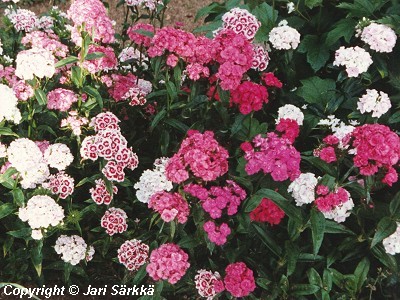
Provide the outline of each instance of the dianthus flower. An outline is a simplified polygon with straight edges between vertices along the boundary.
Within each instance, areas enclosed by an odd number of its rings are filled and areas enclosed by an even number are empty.
[[[57,144],[50,145],[46,150],[44,153],[44,157],[45,161],[49,164],[50,167],[55,168],[59,170],[65,170],[72,162],[74,158],[69,148],[64,144],[60,143],[55,143]]]
[[[34,91],[32,87],[23,80],[18,80],[12,87],[14,93],[18,100],[22,101],[26,101],[30,98],[34,96]]]
[[[133,186],[136,190],[136,196],[139,201],[144,203],[148,203],[151,197],[158,192],[165,191],[170,191],[173,187],[172,182],[168,180],[165,174],[165,166],[169,160],[166,158],[162,158],[156,160],[154,164],[155,166],[154,170],[145,170],[142,174],[138,182]]]
[[[188,261],[188,254],[183,251],[178,245],[171,243],[167,243],[162,245],[158,248],[152,251],[150,258],[150,263],[147,265],[146,270],[151,278],[156,281],[163,280],[168,280],[169,283],[174,284],[178,282],[185,274],[190,265]]]
[[[51,51],[41,48],[33,48],[28,50],[24,50],[18,53],[16,59],[16,66],[15,75],[22,79],[27,80],[31,80],[35,77],[42,78],[46,77],[50,78],[54,75],[55,71],[55,59]]]
[[[61,88],[57,88],[57,89],[50,91],[47,96],[48,99],[47,108],[62,111],[67,111],[71,108],[72,104],[78,101],[78,97],[77,96],[73,91]]]
[[[69,116],[65,119],[62,119],[61,122],[60,126],[62,127],[66,127],[70,128],[75,136],[80,136],[82,133],[81,127],[88,124],[89,123],[87,118],[86,117],[82,117],[78,115],[77,111],[70,111],[68,112]]]
[[[88,262],[94,254],[94,247],[88,247],[86,243],[82,237],[75,235],[70,236],[62,235],[57,239],[54,248],[57,254],[62,254],[61,258],[64,262],[69,263],[72,265],[77,265],[80,261],[86,259]]]
[[[295,120],[291,119],[280,119],[280,120],[276,127],[276,131],[280,132],[282,133],[281,137],[287,139],[293,144],[295,140],[298,136],[300,131],[298,123]]]
[[[214,133],[210,131],[207,131],[203,134],[195,130],[190,130],[188,133],[188,137],[182,142],[179,150],[169,161],[166,167],[166,173],[168,180],[179,184],[189,178],[188,168],[193,174],[193,175],[206,181],[210,181],[214,180],[228,171],[228,160],[229,154],[227,150],[219,145],[217,141],[214,138]]]
[[[278,25],[278,27],[274,27],[269,34],[269,41],[275,49],[282,50],[296,49],[300,42],[300,33],[295,29],[287,25],[287,21],[281,21]]]
[[[149,254],[149,245],[145,244],[140,240],[133,239],[124,242],[118,250],[118,258],[119,262],[125,266],[129,271],[136,271],[143,265],[147,262]]]
[[[202,269],[197,271],[197,273],[194,279],[195,285],[198,292],[201,297],[207,298],[207,300],[212,300],[217,294],[221,292],[225,289],[223,282],[219,273]]]
[[[99,114],[91,120],[90,126],[93,126],[96,132],[101,131],[108,129],[120,130],[118,123],[121,121],[112,113],[110,112],[105,112]]]
[[[96,185],[95,187],[90,189],[89,191],[91,195],[92,200],[97,204],[99,205],[103,204],[108,205],[110,204],[113,198],[113,194],[117,194],[118,190],[118,188],[117,187],[113,185],[112,187],[113,193],[111,194],[107,191],[106,185],[103,179],[98,179],[95,181]]]
[[[155,29],[153,25],[149,24],[141,23],[136,23],[136,24],[128,28],[127,33],[127,34],[132,41],[138,46],[142,45],[146,48],[150,46],[152,39],[151,37],[142,34],[137,32],[139,30],[145,31],[147,32],[154,33]]]
[[[269,73],[263,73],[261,76],[262,81],[264,82],[267,87],[271,87],[282,88],[283,84],[282,83],[272,72],[267,72]],[[286,104],[284,107],[287,106]],[[299,125],[301,125],[300,123]]]
[[[358,77],[362,73],[366,72],[371,64],[373,63],[372,59],[369,53],[363,49],[357,46],[353,47],[346,48],[343,46],[336,51],[335,55],[335,59],[333,63],[334,66],[341,66],[341,65],[345,66],[348,77]]]
[[[13,24],[16,31],[21,31],[30,32],[34,30],[38,25],[38,19],[34,12],[31,11],[26,9],[18,9],[14,10],[6,9],[4,13],[5,15],[10,21]]]
[[[151,197],[147,206],[160,214],[162,219],[166,222],[170,222],[177,218],[178,223],[185,224],[189,215],[189,208],[188,204],[179,193],[169,193],[165,191],[160,191],[162,192],[158,192]]]
[[[263,198],[260,203],[249,215],[251,220],[253,221],[262,222],[266,222],[270,224],[271,225],[275,225],[279,224],[284,217],[285,215],[284,211],[271,200],[267,198]]]
[[[63,222],[62,221],[64,217],[64,212],[63,208],[54,201],[51,197],[44,195],[37,195],[30,198],[27,203],[25,207],[19,209],[18,213],[19,217],[23,222],[27,222],[32,229],[37,231],[32,233],[36,235],[36,239],[42,239],[41,229],[45,229],[51,226],[56,226]]]
[[[16,124],[17,124],[21,121],[22,117],[20,112],[17,106],[18,100],[13,91],[11,88],[3,84],[0,84],[0,122],[2,122],[5,118],[5,120],[10,121]]]
[[[218,226],[212,221],[207,221],[203,226],[204,231],[207,233],[209,240],[219,246],[225,244],[227,241],[227,237],[231,232],[231,231],[227,223],[223,223],[219,226]]]
[[[388,53],[392,52],[397,40],[397,36],[394,30],[387,26],[383,24],[372,23],[367,26],[362,30],[361,35],[361,40],[368,44],[372,50],[379,52],[384,52]]]
[[[390,100],[387,94],[381,91],[378,94],[378,91],[374,89],[367,89],[366,91],[367,93],[362,96],[357,103],[357,109],[363,114],[367,112],[372,112],[372,117],[376,117],[379,118],[389,110],[391,106]]]
[[[91,44],[89,47],[88,54],[90,54],[95,52],[99,52],[104,54],[104,56],[102,57],[91,60],[85,60],[82,64],[82,66],[86,69],[92,74],[94,74],[100,71],[104,71],[106,72],[110,70],[116,69],[118,64],[118,61],[115,55],[114,50],[110,47],[105,47]]]
[[[400,154],[400,139],[398,135],[390,130],[390,128],[384,125],[376,124],[364,124],[366,125],[356,127],[352,134],[354,139],[352,145],[355,151],[355,155],[353,159],[354,165],[360,169],[360,174],[367,176],[376,174],[380,168],[389,170],[398,163]],[[394,182],[385,182],[390,185]]]
[[[127,217],[126,213],[122,209],[113,207],[111,207],[106,211],[101,220],[101,227],[105,228],[107,233],[111,236],[117,233],[121,233],[127,230],[127,225],[126,221]]]
[[[317,179],[313,173],[303,173],[291,183],[288,188],[287,191],[292,194],[292,196],[295,200],[297,206],[300,206],[314,202],[315,198],[315,189],[318,183]]]
[[[220,65],[216,76],[220,81],[221,88],[225,90],[235,90],[239,85],[244,73],[248,71],[252,66],[254,54],[253,46],[244,36],[237,34],[231,29],[222,29],[214,39],[216,54],[215,59]]]
[[[246,197],[246,192],[238,185],[233,181],[227,180],[227,185],[223,187],[217,186],[213,186],[208,190],[198,185],[194,184],[190,184],[185,186],[184,191],[199,199],[201,203],[204,210],[209,213],[210,217],[214,219],[220,218],[222,216],[222,212],[226,207],[227,211],[227,214],[231,216],[237,213],[238,208],[241,203]]]
[[[320,196],[315,200],[315,204],[320,211],[324,214],[325,218],[332,219],[339,223],[344,222],[346,218],[350,215],[350,211],[354,206],[353,200],[352,200],[348,191],[341,187],[338,188],[331,192],[324,186],[317,186],[317,194]]]
[[[38,28],[42,29],[46,32],[51,32],[54,25],[54,21],[53,17],[49,16],[43,16],[39,18],[38,23]]]
[[[28,33],[22,38],[21,43],[26,46],[41,48],[45,49],[51,52],[54,56],[62,58],[66,57],[69,51],[67,46],[61,43],[58,36],[52,32],[33,31],[33,32]]]
[[[248,296],[251,292],[255,290],[256,287],[254,278],[253,271],[247,267],[245,263],[241,262],[236,262],[238,263],[233,263],[227,266],[225,270],[226,273],[224,278],[224,282],[226,290],[231,293],[232,296],[237,297],[243,297]]]
[[[277,124],[279,124],[281,119],[290,119],[296,121],[299,126],[303,125],[304,115],[300,109],[300,108],[290,104],[286,104],[278,109],[278,117],[276,121]]]
[[[257,111],[261,110],[264,103],[268,103],[268,94],[267,89],[263,86],[249,81],[245,81],[238,86],[235,90],[231,91],[231,99],[230,97],[231,104],[235,103],[239,105],[239,109],[242,114],[248,114],[253,111]]]
[[[266,138],[262,138],[261,135],[257,135],[253,140],[253,142],[255,149],[249,147],[245,152],[245,158],[247,162],[245,169],[248,174],[252,175],[260,171],[266,173],[270,173],[274,181],[283,181],[289,179],[292,181],[300,175],[300,154],[292,145],[288,139],[284,138],[280,138],[274,133],[268,133]]]
[[[383,240],[382,242],[385,250],[387,254],[394,255],[400,252],[400,224],[398,221],[397,223],[397,227],[395,232],[389,236],[384,239]]]
[[[99,0],[75,0],[71,5],[67,12],[68,18],[72,20],[74,24],[71,32],[72,36],[72,40],[76,45],[81,46],[81,41],[80,28],[84,23],[85,25],[83,29],[93,38],[94,42],[101,42],[106,44],[115,42],[114,34],[115,33],[112,20],[107,15],[107,11],[103,3]]]
[[[222,16],[223,26],[224,29],[231,29],[236,33],[245,36],[249,40],[253,40],[261,24],[254,15],[253,15],[245,9],[235,7],[228,12],[227,12]]]
[[[43,187],[50,190],[53,194],[57,194],[62,199],[66,199],[70,194],[71,196],[74,190],[74,178],[63,172],[60,172],[55,175],[51,175],[48,177],[48,181],[42,184]]]
[[[125,0],[127,6],[142,6],[150,10],[155,10],[158,4],[159,5],[163,5],[163,1],[161,0]]]
[[[108,91],[111,97],[117,102],[127,100],[130,98],[130,90],[137,86],[136,81],[137,83],[137,78],[135,75],[131,74],[125,75],[113,74],[111,75],[112,81],[112,86]]]

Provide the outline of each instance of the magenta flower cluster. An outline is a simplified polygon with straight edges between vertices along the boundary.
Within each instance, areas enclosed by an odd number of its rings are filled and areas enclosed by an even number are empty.
[[[266,87],[249,81],[243,81],[235,90],[231,91],[231,96],[230,100],[231,104],[234,103],[238,105],[241,113],[245,115],[250,113],[253,111],[258,111],[262,109],[264,103],[268,103],[268,93]]]
[[[228,265],[225,270],[226,273],[224,278],[224,282],[226,290],[231,293],[235,297],[243,297],[248,296],[251,292],[255,290],[256,287],[254,278],[253,271],[247,267],[245,263],[241,262],[239,262]]]
[[[328,187],[323,185],[319,185],[316,190],[316,194],[320,196],[314,202],[318,209],[322,212],[329,212],[349,200],[349,194],[344,188],[340,187],[331,192]]]
[[[171,193],[164,191],[162,191],[155,194],[151,197],[149,202],[147,206],[160,214],[162,219],[166,222],[170,222],[176,219],[180,224],[186,223],[188,217],[190,212],[188,204],[179,193]]]
[[[168,280],[169,283],[174,284],[180,280],[185,274],[190,265],[188,261],[188,254],[183,251],[178,245],[171,243],[167,243],[162,245],[158,248],[152,251],[150,257],[150,261],[146,268],[146,270],[151,278],[156,281],[163,280]]]

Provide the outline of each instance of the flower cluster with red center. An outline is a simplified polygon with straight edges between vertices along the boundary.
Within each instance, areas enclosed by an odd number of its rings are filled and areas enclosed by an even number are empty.
[[[178,282],[185,274],[190,265],[188,261],[188,254],[183,251],[178,245],[171,243],[167,243],[162,245],[158,248],[152,251],[150,257],[150,261],[146,268],[146,270],[151,278],[156,281],[163,280],[168,280],[169,283],[174,284]]]
[[[122,244],[118,250],[118,256],[119,262],[123,264],[129,271],[136,271],[143,265],[147,262],[149,254],[149,245],[145,244],[140,240],[133,239],[127,241]]]
[[[127,230],[127,225],[126,221],[127,217],[126,213],[121,209],[113,207],[107,210],[101,220],[101,227],[105,228],[107,233],[111,236],[117,233],[121,233]]]
[[[170,222],[177,218],[178,223],[182,224],[186,222],[190,212],[188,204],[179,193],[169,193],[165,191],[162,191],[155,194],[151,197],[149,202],[147,206],[160,214],[162,219],[166,222]]]
[[[202,269],[197,271],[197,275],[195,277],[195,285],[198,292],[201,297],[204,297],[209,299],[213,299],[216,295],[224,290],[224,285],[220,275],[218,272],[214,272]]]
[[[113,195],[109,193],[106,187],[106,185],[103,179],[98,179],[95,181],[96,185],[95,187],[90,189],[89,191],[94,202],[99,205],[103,204],[108,205],[110,204],[113,198]],[[113,185],[112,187],[113,191],[113,194],[117,194],[118,190],[118,188],[117,187]]]
[[[246,9],[241,9],[236,7],[227,12],[222,17],[223,24],[223,28],[228,29],[232,29],[235,33],[240,34],[247,38],[248,40],[252,40],[254,37],[261,24],[256,17],[247,11]]]
[[[66,199],[70,194],[71,196],[74,190],[74,178],[73,178],[67,174],[66,174],[62,171],[54,175],[50,175],[47,182],[43,183],[43,187],[47,189],[51,190],[52,193],[58,195],[62,199]]]
[[[168,161],[166,168],[166,175],[169,180],[176,183],[181,183],[189,178],[189,173],[188,168],[192,172],[194,176],[202,179],[205,181],[211,181],[224,174],[228,171],[228,160],[229,154],[227,150],[219,145],[217,141],[214,138],[214,133],[211,131],[207,131],[203,134],[195,130],[189,130],[187,138],[182,141],[179,151]]]
[[[275,225],[279,224],[284,217],[285,215],[284,211],[271,200],[267,198],[263,198],[260,203],[249,215],[251,220],[253,221],[262,222],[266,222],[270,224],[271,225]]]

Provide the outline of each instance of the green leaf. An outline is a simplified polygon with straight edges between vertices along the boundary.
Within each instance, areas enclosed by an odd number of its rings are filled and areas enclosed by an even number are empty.
[[[9,215],[14,212],[15,208],[13,204],[11,203],[6,203],[2,205],[0,205],[0,219],[1,219]]]
[[[41,240],[37,242],[37,246],[32,249],[31,252],[31,259],[37,273],[39,277],[41,276],[42,268],[42,261],[43,257],[42,254],[43,240]]]
[[[85,58],[85,60],[95,60],[101,58],[105,56],[105,54],[101,52],[91,52],[93,53],[89,53]]]
[[[328,174],[332,176],[336,176],[336,168],[330,165],[324,161],[317,157],[311,156],[301,156],[301,159],[306,161],[324,173]]]
[[[334,24],[332,28],[333,28],[327,35],[325,42],[328,47],[334,45],[337,41],[338,43],[339,39],[343,37],[347,43],[349,43],[351,38],[354,36],[355,26],[357,25],[357,21],[353,19],[349,18],[344,18],[339,21],[335,24]]]
[[[154,38],[154,32],[150,31],[147,31],[142,29],[138,29],[133,32],[140,34],[138,35],[140,35],[152,38],[153,36]]]
[[[370,263],[367,257],[364,257],[358,264],[354,273],[356,281],[356,289],[357,291],[361,291],[364,283],[366,281],[370,266]]]
[[[368,17],[372,16],[374,12],[380,9],[388,0],[354,0],[354,3],[350,3],[344,2],[340,3],[337,7],[348,10],[349,12],[349,16],[360,17]]]
[[[390,203],[389,208],[391,215],[396,218],[400,218],[400,192],[398,192],[394,197]]]
[[[277,256],[280,257],[282,253],[282,248],[274,241],[272,237],[267,234],[265,230],[258,225],[254,223],[252,224],[255,229],[257,234],[261,239],[261,240],[265,246],[266,245],[271,251],[273,253]]]
[[[316,285],[320,287],[323,287],[323,283],[321,278],[319,274],[314,268],[310,268],[307,272],[307,274],[309,281],[310,284]]]
[[[311,210],[311,214],[310,218],[312,235],[313,245],[313,255],[317,255],[320,248],[322,244],[322,242],[324,238],[325,222],[325,218],[323,214],[315,208]]]
[[[72,64],[77,62],[79,61],[77,57],[73,56],[69,56],[69,57],[63,59],[59,61],[55,64],[55,68],[59,68],[64,66],[68,64]]]
[[[181,133],[186,134],[186,133],[189,129],[189,127],[187,125],[180,121],[176,119],[166,119],[164,122],[169,125],[180,131]]]
[[[82,75],[82,68],[78,66],[73,66],[71,69],[71,79],[74,84],[78,87],[81,87],[82,83],[81,81]]]
[[[383,246],[381,245],[377,245],[371,249],[372,254],[383,264],[390,269],[394,271],[397,271],[397,263],[395,258],[394,257],[394,256],[387,254]]]
[[[389,217],[384,217],[378,223],[376,232],[371,243],[371,248],[375,247],[375,246],[385,238],[392,234],[396,231],[397,226],[396,222]]]
[[[299,250],[298,246],[294,243],[290,241],[286,241],[285,244],[286,251],[287,269],[287,276],[289,276],[293,274],[296,269],[297,261],[299,257]]]
[[[21,229],[13,231],[8,231],[7,234],[17,238],[20,238],[25,239],[31,236],[32,231],[31,228],[24,228],[22,229]]]
[[[263,197],[259,195],[255,195],[251,197],[246,201],[246,202],[244,206],[244,210],[247,214],[248,213],[252,211],[260,204]]]
[[[197,11],[197,13],[194,21],[196,22],[201,18],[208,15],[215,13],[217,13],[223,9],[223,8],[219,3],[213,2],[207,6],[203,7]]]
[[[265,2],[263,2],[255,8],[252,12],[257,18],[261,23],[263,25],[264,25],[267,30],[269,33],[274,26],[275,28],[275,24],[278,18],[278,11],[276,10],[271,6]]]
[[[12,136],[19,137],[19,135],[13,132],[10,128],[6,127],[1,127],[0,130],[0,137],[1,135],[8,136]]]
[[[307,61],[315,72],[322,68],[328,60],[330,55],[329,50],[326,46],[324,42],[321,41],[319,36],[313,35],[306,35],[303,39],[298,49],[299,52],[307,54]]]
[[[261,287],[261,288],[265,290],[269,290],[270,288],[271,281],[265,278],[262,278],[260,277],[256,279],[256,281],[257,285]]]
[[[92,97],[96,99],[97,104],[98,104],[100,109],[102,110],[103,108],[103,100],[100,94],[97,89],[94,88],[90,86],[85,86],[83,89],[83,91]]]
[[[268,189],[261,189],[254,194],[256,195],[264,197],[262,198],[266,198],[270,199],[282,209],[289,218],[293,218],[294,219],[300,223],[302,223],[302,217],[300,213],[300,210],[292,205],[288,200],[278,193],[272,190]]]
[[[25,205],[25,197],[23,191],[20,189],[14,189],[12,192],[13,198],[15,203],[20,207],[26,206]]]
[[[354,232],[347,228],[343,225],[331,220],[325,220],[325,233],[336,234],[343,234],[356,235]]]
[[[323,0],[305,0],[305,5],[309,8],[311,9],[315,7],[321,6],[323,2]]]
[[[393,124],[400,123],[400,111],[397,112],[390,116],[389,120],[388,121],[389,124]]]
[[[132,284],[140,284],[142,282],[146,275],[147,274],[146,269],[147,264],[146,264],[141,267],[140,267],[135,276],[132,282]]]
[[[290,287],[290,295],[295,296],[302,296],[314,294],[320,290],[320,287],[316,285],[310,284],[296,284]]]
[[[297,95],[303,98],[307,103],[314,104],[322,104],[322,107],[325,107],[328,102],[335,97],[336,83],[333,79],[322,79],[316,76],[303,80],[301,80],[302,85],[297,91]]]
[[[34,93],[35,97],[40,105],[46,105],[47,103],[47,97],[45,93],[40,89],[35,89]]]

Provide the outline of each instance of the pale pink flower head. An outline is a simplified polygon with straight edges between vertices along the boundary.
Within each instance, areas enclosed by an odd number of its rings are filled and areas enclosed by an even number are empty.
[[[62,111],[67,111],[71,108],[72,104],[78,102],[78,98],[77,96],[73,91],[61,88],[57,88],[57,89],[50,91],[47,96],[48,99],[47,108]]]
[[[180,224],[186,223],[189,213],[189,208],[188,204],[179,193],[169,193],[165,191],[160,191],[162,192],[158,192],[151,197],[149,202],[147,206],[160,214],[162,219],[166,222],[170,222],[176,219]]]

